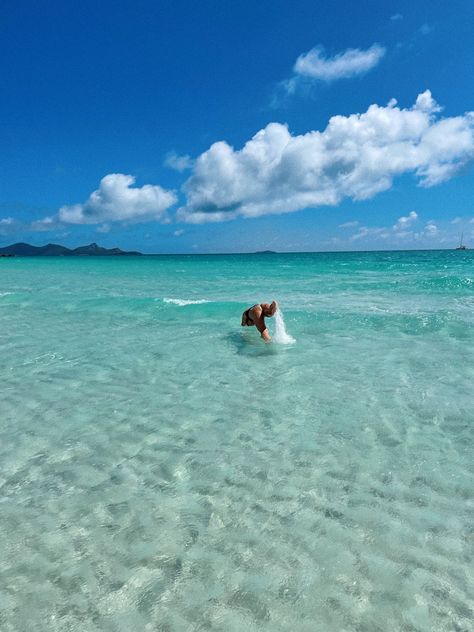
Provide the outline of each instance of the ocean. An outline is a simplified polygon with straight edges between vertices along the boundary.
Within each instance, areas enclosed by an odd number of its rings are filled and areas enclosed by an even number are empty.
[[[209,630],[227,632],[468,632],[474,630],[474,254],[470,251],[401,252],[0,259],[0,629],[4,632],[184,632]],[[278,300],[293,344],[262,343],[255,329],[240,327],[241,313],[250,305]]]

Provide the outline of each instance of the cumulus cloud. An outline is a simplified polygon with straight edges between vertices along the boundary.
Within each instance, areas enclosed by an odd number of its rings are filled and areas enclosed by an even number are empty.
[[[377,44],[373,44],[368,50],[354,49],[348,49],[332,57],[327,57],[322,46],[315,47],[310,51],[299,56],[294,67],[294,73],[298,76],[303,76],[328,82],[344,78],[352,77],[364,74],[376,66],[385,54],[385,48]]]
[[[349,242],[355,242],[362,239],[369,237],[373,238],[386,239],[390,236],[390,229],[385,227],[371,227],[361,226],[358,231],[349,238]]]
[[[350,221],[343,223],[338,226],[340,228],[351,228],[355,227],[359,225],[359,221]]]
[[[410,225],[418,219],[418,215],[415,211],[411,211],[408,216],[403,216],[398,219],[394,226],[393,225],[394,230],[404,230]]]
[[[36,220],[31,223],[30,228],[35,231],[41,232],[42,231],[47,231],[54,230],[57,226],[57,219],[53,216],[49,216],[42,219]]]
[[[440,243],[452,238],[444,232],[444,238],[437,224],[432,220],[427,221],[423,227],[415,231],[413,224],[419,220],[418,214],[414,211],[405,216],[401,216],[390,228],[389,226],[375,227],[359,226],[357,232],[348,237],[348,243],[354,243],[360,241],[367,242],[384,242],[405,244],[406,245],[411,243],[419,246],[423,244],[433,244],[433,237]],[[339,243],[343,243],[341,239],[336,238]]]
[[[394,22],[399,21],[403,19],[403,15],[399,13],[396,13],[390,17],[390,20]]]
[[[15,231],[15,229],[17,226],[18,222],[12,217],[7,217],[0,219],[0,235],[4,236],[9,234]]]
[[[101,180],[99,188],[93,192],[85,203],[62,207],[59,211],[59,220],[65,223],[80,224],[100,224],[118,221],[135,223],[153,220],[162,219],[166,210],[177,202],[174,192],[166,190],[159,186],[147,184],[141,187],[133,187],[135,180],[134,176],[121,174],[109,174]]]
[[[425,226],[425,230],[426,232],[429,236],[433,236],[437,234],[438,232],[438,227],[433,221],[429,221]]]
[[[418,96],[412,108],[401,109],[393,99],[387,106],[371,105],[365,113],[332,117],[324,130],[293,136],[285,124],[270,123],[237,151],[225,141],[217,142],[197,158],[191,175],[182,187],[187,201],[178,211],[178,219],[194,223],[222,221],[239,217],[255,217],[267,214],[297,211],[306,208],[339,204],[345,198],[364,200],[390,188],[395,177],[412,172],[421,186],[431,187],[451,178],[459,168],[474,157],[474,112],[450,118],[440,118],[440,108],[428,90]]]
[[[0,234],[6,235],[29,232],[49,232],[56,231],[59,226],[56,216],[53,215],[40,219],[29,222],[11,217],[0,219]]]
[[[183,172],[184,171],[192,168],[193,164],[192,158],[188,155],[179,155],[175,152],[171,152],[167,154],[164,162],[165,166],[166,166],[179,172]]]

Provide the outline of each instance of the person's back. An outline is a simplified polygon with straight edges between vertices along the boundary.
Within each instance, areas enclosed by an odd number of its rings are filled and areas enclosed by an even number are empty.
[[[278,307],[277,302],[273,300],[271,304],[265,303],[257,304],[249,308],[243,312],[241,324],[243,326],[255,326],[259,332],[264,341],[269,342],[271,341],[271,337],[265,323],[265,317],[272,317],[275,313]]]

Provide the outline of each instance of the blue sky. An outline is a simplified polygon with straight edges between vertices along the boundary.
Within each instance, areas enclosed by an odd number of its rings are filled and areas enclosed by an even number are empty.
[[[470,0],[402,2],[212,1],[21,2],[0,8],[0,64],[2,87],[0,110],[0,246],[21,240],[40,245],[51,241],[73,246],[91,242],[151,252],[241,252],[268,249],[284,251],[453,247],[463,231],[466,243],[474,245],[474,119],[464,113],[474,110],[474,48],[472,44],[474,5]]]

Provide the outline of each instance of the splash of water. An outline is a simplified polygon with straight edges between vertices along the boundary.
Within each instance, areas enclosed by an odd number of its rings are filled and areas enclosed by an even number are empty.
[[[283,315],[280,309],[277,309],[274,316],[275,322],[275,331],[273,337],[273,341],[278,344],[292,344],[296,342],[292,336],[287,333],[284,320]]]

